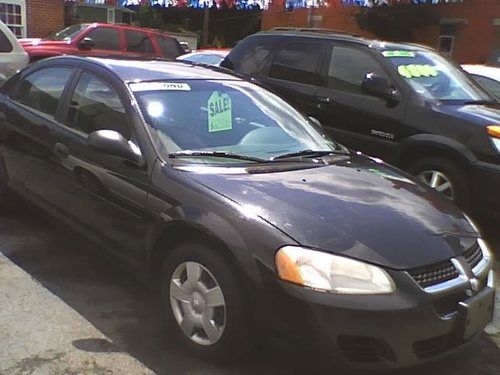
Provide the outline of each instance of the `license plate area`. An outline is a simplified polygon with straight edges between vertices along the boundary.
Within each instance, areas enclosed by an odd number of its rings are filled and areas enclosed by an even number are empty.
[[[470,298],[460,303],[460,309],[463,320],[462,324],[463,326],[463,339],[467,340],[469,339],[480,331],[491,321],[493,316],[494,300],[495,295],[494,290],[490,289],[478,295]]]

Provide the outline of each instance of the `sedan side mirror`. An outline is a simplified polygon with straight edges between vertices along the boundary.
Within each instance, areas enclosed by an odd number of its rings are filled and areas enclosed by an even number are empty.
[[[374,73],[370,73],[363,79],[362,86],[362,91],[367,94],[384,99],[388,101],[397,102],[399,101],[397,91],[393,88],[391,86],[388,79],[384,77],[378,75]]]
[[[117,156],[132,162],[140,166],[144,166],[144,159],[138,147],[133,142],[129,141],[119,133],[113,130],[98,130],[88,135],[87,144],[92,148],[105,154]]]
[[[78,44],[79,48],[82,49],[87,50],[91,49],[95,47],[95,43],[93,39],[88,37],[84,37]]]

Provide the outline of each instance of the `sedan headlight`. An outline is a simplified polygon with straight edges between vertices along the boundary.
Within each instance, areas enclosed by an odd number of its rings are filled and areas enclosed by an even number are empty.
[[[304,286],[340,294],[385,294],[394,292],[395,286],[393,281],[386,271],[379,267],[356,260],[319,251],[312,250],[294,246],[285,246],[278,251],[275,258],[278,275],[283,280]]]

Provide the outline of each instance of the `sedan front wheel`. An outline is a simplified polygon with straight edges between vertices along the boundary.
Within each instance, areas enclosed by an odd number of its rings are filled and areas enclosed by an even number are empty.
[[[207,359],[219,361],[230,361],[242,356],[251,348],[254,340],[251,309],[243,283],[236,271],[235,265],[218,252],[201,244],[193,242],[186,242],[176,246],[165,260],[162,275],[162,296],[169,324],[173,329],[177,339],[183,343],[191,351]]]

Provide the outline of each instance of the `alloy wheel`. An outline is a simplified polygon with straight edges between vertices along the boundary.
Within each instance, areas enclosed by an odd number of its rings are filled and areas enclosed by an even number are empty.
[[[449,177],[443,173],[439,171],[433,170],[426,170],[417,174],[417,177],[423,182],[432,188],[441,193],[445,195],[448,199],[453,200],[455,199],[455,194],[453,185]]]
[[[212,273],[205,267],[198,262],[189,261],[181,264],[176,268],[172,275],[170,282],[170,300],[173,314],[179,326],[184,334],[197,344],[204,345],[212,345],[219,341],[223,334],[226,322],[226,308],[224,296],[221,288],[218,282]]]

